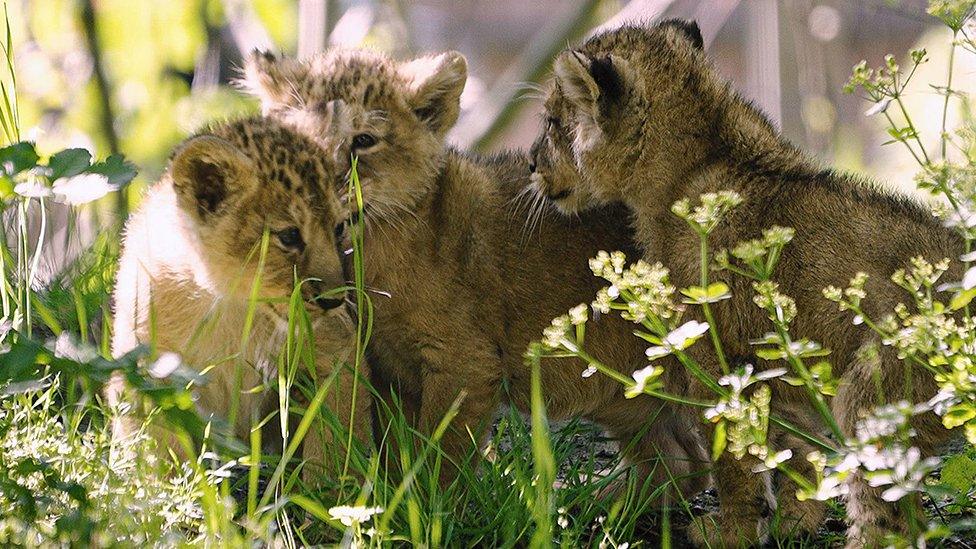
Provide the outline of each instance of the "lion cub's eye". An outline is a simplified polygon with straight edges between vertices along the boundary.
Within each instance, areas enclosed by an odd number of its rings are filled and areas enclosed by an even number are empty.
[[[367,149],[377,144],[377,138],[370,134],[362,133],[364,134],[358,134],[353,138],[352,145],[353,151]]]
[[[285,248],[297,251],[303,251],[305,244],[300,231],[297,227],[291,227],[276,232],[276,236],[281,245]]]

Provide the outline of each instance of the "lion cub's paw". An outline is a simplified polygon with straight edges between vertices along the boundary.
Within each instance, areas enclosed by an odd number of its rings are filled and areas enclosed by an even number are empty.
[[[720,512],[696,518],[688,527],[688,536],[695,547],[726,548],[749,547],[758,545],[764,542],[768,535],[768,525],[765,520],[757,516],[749,517],[748,513],[741,515]]]

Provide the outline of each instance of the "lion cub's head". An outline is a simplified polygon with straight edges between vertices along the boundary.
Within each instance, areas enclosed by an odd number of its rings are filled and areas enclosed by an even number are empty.
[[[327,310],[337,309],[343,302],[344,293],[327,291],[343,286],[345,280],[336,239],[344,218],[332,186],[337,177],[335,168],[313,141],[269,119],[255,117],[216,126],[185,141],[173,153],[168,172],[176,194],[178,207],[191,219],[198,233],[202,256],[216,291],[248,300],[255,275],[260,275],[261,298],[278,301],[271,306],[280,313],[287,309],[281,299],[290,296],[296,283],[303,280],[302,290],[305,300]],[[269,232],[269,244],[262,260],[260,247],[265,229]]]
[[[674,20],[651,27],[624,27],[593,37],[577,49],[564,51],[555,61],[553,78],[548,87],[543,131],[532,147],[533,184],[564,212],[571,213],[591,206],[623,199],[634,170],[653,169],[654,165],[668,162],[676,154],[669,142],[676,133],[684,131],[691,116],[689,112],[694,102],[695,85],[705,64],[702,52],[702,37],[696,24]]]
[[[368,215],[379,216],[391,215],[402,209],[409,209],[432,188],[444,150],[444,136],[458,118],[460,96],[466,80],[466,60],[455,51],[405,62],[395,61],[380,53],[367,50],[332,50],[304,60],[280,59],[271,54],[255,52],[246,62],[244,85],[260,98],[264,112],[310,136],[332,153],[335,162],[348,164],[351,155],[356,155]],[[340,193],[345,193],[344,182],[340,180]]]

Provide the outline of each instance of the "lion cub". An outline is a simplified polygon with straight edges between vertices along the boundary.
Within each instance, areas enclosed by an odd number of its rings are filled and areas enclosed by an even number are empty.
[[[555,76],[547,94],[545,130],[533,146],[534,177],[543,193],[564,212],[574,213],[612,201],[623,201],[632,211],[635,234],[647,258],[668,265],[677,288],[696,284],[699,274],[698,237],[669,210],[675,201],[721,190],[734,190],[745,200],[709,238],[712,248],[731,248],[775,224],[795,228],[797,237],[786,247],[773,277],[785,294],[795,298],[799,312],[790,329],[794,338],[811,338],[832,350],[831,361],[842,384],[831,404],[835,415],[849,436],[860,413],[878,404],[876,386],[896,400],[905,397],[904,368],[890,347],[880,347],[876,358],[859,358],[859,351],[876,343],[876,338],[866,326],[853,326],[820,292],[829,285],[844,287],[856,271],[868,273],[866,312],[877,319],[906,298],[888,277],[919,254],[932,262],[958,256],[962,241],[912,201],[882,193],[865,182],[821,168],[783,139],[761,112],[740,97],[716,75],[703,54],[701,37],[696,24],[672,21],[653,27],[625,27],[592,38],[576,50],[564,52],[555,62]],[[715,466],[721,507],[716,521],[705,520],[690,532],[698,543],[714,546],[751,545],[763,534],[763,479],[750,471],[752,464],[725,456]],[[733,298],[715,306],[716,319],[728,356],[753,357],[750,341],[770,326],[764,312],[752,302],[753,291],[745,277],[731,276]],[[877,544],[878,531],[902,529],[904,521],[894,504],[886,503],[861,479],[849,486],[850,544]],[[802,389],[774,383],[773,409],[810,433],[818,433],[821,424]],[[783,481],[777,494],[781,511],[801,530],[814,530],[824,515],[823,504],[796,501],[795,486]],[[929,448],[948,433],[933,414],[919,417],[919,441]],[[794,448],[793,468],[805,466],[806,444],[782,432],[770,434],[775,448]],[[913,402],[925,401],[937,391],[931,375],[920,375],[911,387]],[[703,366],[721,375],[710,345],[692,347]],[[704,396],[709,393],[696,383],[691,390]]]
[[[241,391],[238,420],[232,429],[244,441],[253,422],[274,409],[270,391],[252,391],[274,381],[288,328],[288,300],[297,281],[308,304],[314,332],[315,370],[320,383],[333,373],[333,368],[354,358],[354,324],[343,306],[344,296],[323,291],[345,285],[333,229],[344,217],[332,186],[337,174],[315,143],[271,120],[257,117],[219,125],[189,138],[177,148],[162,179],[154,185],[127,224],[114,298],[115,314],[112,350],[117,357],[141,344],[152,346],[158,352],[178,352],[183,362],[197,370],[207,369],[207,382],[195,389],[200,409],[227,417],[235,385]],[[363,384],[344,368],[330,390],[326,403],[360,441],[369,441],[370,404]],[[321,426],[314,425],[304,443],[304,456],[319,465],[327,454]],[[253,285],[259,275],[259,300],[245,348],[241,349]],[[265,230],[270,231],[270,241],[259,271],[260,245]],[[114,380],[109,399],[121,397],[121,380]],[[236,368],[242,369],[241,384],[236,379]]]
[[[456,120],[466,75],[466,60],[456,52],[400,63],[371,51],[332,51],[304,61],[280,60],[269,54],[255,54],[246,65],[247,84],[262,100],[264,110],[314,137],[339,160],[357,155],[365,203],[365,271],[369,286],[389,293],[389,297],[375,296],[375,330],[368,350],[376,384],[397,391],[408,405],[414,402],[420,426],[429,433],[462,395],[459,412],[441,443],[452,460],[461,459],[481,435],[503,397],[523,410],[529,409],[530,369],[523,362],[523,353],[555,316],[590,298],[599,286],[589,270],[587,259],[603,248],[633,249],[620,207],[608,206],[569,220],[556,215],[527,231],[527,213],[517,206],[529,167],[520,153],[484,159],[469,157],[444,147],[444,135]],[[542,364],[543,393],[548,411],[553,417],[582,415],[600,423],[622,440],[645,476],[653,474],[656,480],[689,477],[705,460],[693,429],[652,398],[625,399],[617,384],[602,376],[580,377],[587,364],[549,359]],[[628,322],[605,317],[588,328],[586,340],[608,362],[628,374],[645,365],[642,346],[635,344]],[[685,489],[693,491],[695,479],[684,478]]]

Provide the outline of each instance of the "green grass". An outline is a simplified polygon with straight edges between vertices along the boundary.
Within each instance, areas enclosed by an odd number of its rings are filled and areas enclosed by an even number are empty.
[[[364,258],[367,250],[361,225],[352,229],[357,346],[353,365],[337,365],[334,375],[316,384],[313,335],[297,284],[289,300],[288,338],[278,358],[277,375],[270,389],[278,405],[267,416],[255,419],[247,440],[235,440],[226,427],[252,411],[239,409],[241,382],[238,376],[227,420],[207,422],[195,410],[187,386],[200,381],[196,372],[179,370],[166,380],[155,380],[140,366],[156,356],[153,342],[121,358],[110,359],[111,309],[109,299],[118,256],[119,228],[106,228],[91,246],[43,287],[34,283],[39,273],[39,259],[49,242],[30,241],[26,227],[40,200],[13,196],[14,175],[0,174],[0,546],[128,546],[165,545],[245,546],[334,544],[444,547],[569,547],[682,546],[691,511],[699,504],[680,500],[667,487],[648,484],[604,449],[599,430],[581,421],[571,421],[553,430],[546,416],[537,358],[526,365],[532,369],[531,408],[527,417],[508,408],[498,415],[484,449],[485,458],[459,465],[459,476],[449,487],[440,485],[440,471],[448,465],[437,443],[456,413],[456,405],[431,434],[417,433],[398,402],[375,402],[378,433],[375,448],[359,446],[323,405],[340,367],[359,370],[372,333],[372,305],[365,287]],[[930,496],[942,505],[937,513],[929,506],[929,518],[956,531],[973,530],[973,447],[953,448],[939,479],[932,481]],[[301,472],[318,464],[303,463],[301,446],[309,431],[331,430],[334,439],[347,441],[325,457],[344,473],[308,485]],[[3,51],[9,78],[0,79],[0,128],[8,145],[20,141],[15,82],[8,24]],[[815,538],[774,540],[773,547],[821,547],[843,543],[843,507],[832,503],[832,521]],[[112,410],[102,401],[102,389],[113,372],[122,372],[137,398],[128,409]],[[143,428],[129,439],[113,440],[111,422],[121,412],[143,419]],[[343,524],[331,510],[339,505],[382,509],[362,523]],[[167,453],[155,436],[160,425],[177,434],[185,461]],[[267,233],[248,260],[262,264],[268,247]],[[362,214],[362,195],[354,162],[350,184]],[[249,344],[249,320],[241,333],[241,348]],[[257,304],[257,286],[251,289],[251,316]]]

